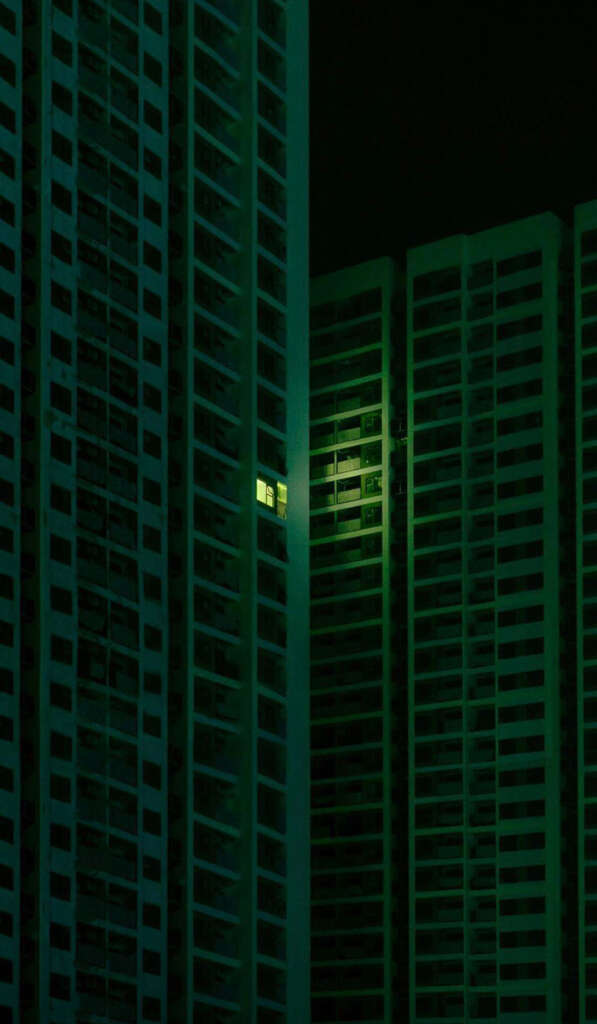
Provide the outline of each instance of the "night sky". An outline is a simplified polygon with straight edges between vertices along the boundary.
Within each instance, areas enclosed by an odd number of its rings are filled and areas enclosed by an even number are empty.
[[[392,256],[403,263],[406,248],[458,233],[470,233],[549,209],[568,220],[574,204],[597,198],[597,3],[571,0],[569,5],[523,0],[510,5],[389,0],[310,0],[311,65],[310,74],[311,134],[311,274],[323,273],[379,256]]]

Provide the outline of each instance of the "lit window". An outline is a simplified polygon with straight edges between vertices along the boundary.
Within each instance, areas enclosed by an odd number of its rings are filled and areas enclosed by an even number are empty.
[[[275,484],[257,477],[257,501],[274,510],[282,518],[286,518],[287,485],[278,482]]]
[[[286,518],[287,500],[287,485],[278,481],[277,484],[277,503],[276,510],[278,515],[282,518]]]

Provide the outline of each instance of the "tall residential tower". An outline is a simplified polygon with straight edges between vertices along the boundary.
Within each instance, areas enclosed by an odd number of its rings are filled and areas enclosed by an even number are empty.
[[[363,1020],[389,1023],[395,1019],[393,1004],[396,951],[393,938],[393,913],[395,890],[394,753],[393,718],[397,685],[392,669],[393,646],[398,633],[393,613],[391,583],[392,525],[395,489],[404,490],[396,465],[402,455],[399,402],[391,381],[399,367],[393,365],[396,270],[391,260],[378,260],[314,280],[311,293],[310,379],[311,635],[311,765],[312,1021],[321,1022]]]
[[[0,1017],[34,1024],[82,1021],[259,1022],[304,1024],[309,1012],[308,897],[308,489],[307,8],[303,0],[198,0],[194,3],[159,0],[4,0],[0,5],[0,431],[2,463],[0,485],[0,761]]]
[[[574,1018],[576,919],[576,739],[574,609],[574,451],[569,231],[553,215],[547,214],[472,235],[454,237],[409,251],[407,294],[408,493],[409,866],[411,898],[411,1021],[432,1023],[441,1020],[550,1024]]]

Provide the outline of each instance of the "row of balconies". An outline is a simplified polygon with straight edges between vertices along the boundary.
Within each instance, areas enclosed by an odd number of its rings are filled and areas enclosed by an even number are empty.
[[[382,594],[377,594],[341,602],[331,601],[324,604],[316,604],[312,606],[311,615],[311,629],[318,629],[347,624],[351,622],[361,622],[376,619],[381,619],[383,607]]]
[[[311,686],[312,692],[319,692],[323,689],[348,686],[372,682],[379,682],[383,677],[382,657],[378,654],[372,655],[368,653],[364,656],[359,656],[344,660],[312,665],[311,674]]]
[[[340,692],[334,690],[311,693],[311,713],[312,719],[321,719],[343,714],[349,715],[361,712],[367,713],[379,709],[382,701],[382,694],[379,682],[371,682],[364,686],[350,687],[343,687]]]
[[[373,381],[366,381],[356,386],[341,388],[334,392],[327,392],[311,398],[311,421],[313,422],[323,418],[358,410],[360,415],[365,415],[364,411],[366,407],[379,405],[381,401],[381,379]]]
[[[471,295],[455,295],[451,298],[446,292],[442,298],[431,301],[422,300],[414,305],[412,322],[414,331],[426,330],[463,320],[474,321],[494,315],[496,311],[517,305],[539,300],[542,295],[542,283],[537,278],[537,270],[529,273],[518,274],[515,288],[512,281],[507,282],[507,286],[499,287],[494,300],[494,291],[492,287],[482,291],[476,291]]]
[[[311,449],[323,448],[335,444],[339,444],[360,439],[381,433],[381,411],[347,417],[335,422],[327,422],[311,428],[310,439]]]
[[[310,386],[312,391],[321,388],[326,388],[365,377],[370,377],[380,373],[382,368],[382,354],[381,349],[373,349],[366,352],[325,363],[312,365],[310,373]],[[340,410],[341,395],[336,398],[338,412]]]
[[[382,646],[382,625],[376,625],[355,627],[340,631],[336,628],[333,632],[313,634],[311,638],[311,655],[313,662],[317,660],[381,650]]]
[[[235,0],[224,0],[224,4],[216,9],[226,16],[222,19],[209,9],[199,2],[195,6],[195,37],[203,42],[212,50],[217,53],[230,68],[235,69],[239,66],[238,27],[239,10]]]
[[[333,357],[350,351],[354,349],[368,348],[373,345],[380,344],[382,337],[382,327],[380,318],[376,316],[373,320],[369,318],[358,323],[350,323],[347,327],[339,323],[334,330],[310,335],[310,358],[314,360]]]
[[[335,783],[314,784],[311,788],[311,806],[312,812],[322,809],[356,806],[366,803],[379,803],[383,795],[383,782],[381,778],[371,778],[373,779],[341,780]],[[359,885],[363,884],[361,879]]]
[[[327,597],[338,596],[344,594],[355,594],[380,587],[382,579],[382,565],[378,563],[340,572],[311,574],[311,597],[315,600]]]
[[[354,506],[347,509],[316,516],[311,519],[311,536],[312,540],[318,539],[327,536],[339,535],[362,530],[368,530],[381,525],[382,513],[382,505],[369,503],[365,505]]]
[[[356,899],[344,902],[335,901],[312,902],[311,916],[313,933],[326,932],[332,932],[338,930],[383,927],[383,896],[366,900]]]
[[[327,965],[313,968],[311,972],[311,989],[313,994],[326,993],[333,990],[349,991],[353,989],[358,990],[370,990],[374,989],[383,990],[384,984],[384,968],[383,959],[378,963],[339,965]],[[359,1000],[360,991],[355,991],[355,1001]]]
[[[326,748],[322,754],[313,748],[311,766],[313,783],[375,774],[381,772],[383,751],[381,741],[370,741],[364,744],[362,740],[343,748]]]
[[[340,474],[381,464],[382,454],[382,445],[380,441],[364,445],[354,445],[348,448],[338,449],[318,455],[311,456],[310,463],[310,475],[312,480],[336,474]]]

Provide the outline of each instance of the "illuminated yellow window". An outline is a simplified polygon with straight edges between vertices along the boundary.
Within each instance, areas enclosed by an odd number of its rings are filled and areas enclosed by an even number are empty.
[[[274,486],[261,478],[257,478],[257,500],[271,508],[275,508],[275,495]]]
[[[286,484],[278,481],[277,484],[277,504],[276,511],[279,517],[286,518],[287,512],[287,493],[288,489]]]
[[[287,485],[278,481],[275,485],[257,477],[256,493],[257,500],[273,510],[282,518],[286,518],[287,492]]]

